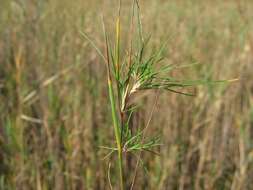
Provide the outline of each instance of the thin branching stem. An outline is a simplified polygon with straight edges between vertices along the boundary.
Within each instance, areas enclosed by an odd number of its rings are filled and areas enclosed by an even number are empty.
[[[149,118],[145,127],[143,131],[143,135],[141,141],[141,143],[143,143],[146,133],[152,119],[157,103],[158,99],[159,91],[157,91],[156,94],[155,101],[152,108],[150,113]],[[142,150],[140,150],[140,152],[138,156],[137,161],[134,172],[134,176],[132,182],[130,190],[134,190],[133,189],[135,182],[137,174],[140,161],[141,160]]]

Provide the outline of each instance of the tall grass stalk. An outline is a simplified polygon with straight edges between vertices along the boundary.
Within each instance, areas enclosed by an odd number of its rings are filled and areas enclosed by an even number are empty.
[[[155,152],[150,149],[161,145],[159,137],[146,137],[147,126],[150,124],[150,117],[145,127],[138,126],[138,130],[131,130],[129,125],[132,117],[137,110],[136,106],[136,102],[130,101],[137,96],[140,91],[153,90],[165,90],[174,93],[190,96],[194,96],[195,95],[181,90],[185,88],[193,86],[221,82],[225,81],[217,81],[213,82],[204,80],[179,80],[169,76],[170,72],[175,68],[181,68],[172,64],[160,66],[163,59],[163,53],[166,47],[165,43],[160,46],[157,50],[150,53],[148,46],[151,37],[145,38],[143,35],[139,4],[138,0],[133,0],[131,25],[130,29],[131,31],[128,50],[122,51],[120,30],[121,26],[120,14],[121,10],[121,1],[119,0],[119,9],[115,24],[115,41],[113,47],[103,21],[103,27],[105,42],[106,57],[105,57],[85,33],[84,37],[88,39],[102,57],[106,63],[107,71],[107,79],[113,127],[116,144],[116,148],[112,147],[103,147],[112,151],[108,154],[110,155],[117,150],[117,158],[120,183],[120,189],[123,190],[127,187],[126,181],[124,177],[124,153],[136,154],[136,152],[140,152],[137,162],[133,180],[131,184],[131,189],[133,188],[138,166],[141,159],[141,155],[142,151]],[[136,14],[136,26],[138,34],[138,39],[134,42],[138,44],[133,44],[134,38],[132,34],[134,30],[134,18]],[[120,52],[127,52],[125,56],[121,56]],[[153,108],[150,115],[152,116],[154,108]],[[186,67],[185,65],[180,67],[182,68]],[[186,66],[193,66],[191,64]]]
[[[106,48],[107,60],[107,78],[110,101],[111,107],[112,116],[114,131],[117,146],[118,156],[119,173],[120,177],[120,186],[122,190],[124,189],[124,187],[123,180],[124,182],[123,175],[123,166],[122,155],[121,136],[117,113],[113,87],[112,84],[111,73],[110,71],[109,52],[108,48]],[[106,37],[106,45],[107,43],[107,35]]]

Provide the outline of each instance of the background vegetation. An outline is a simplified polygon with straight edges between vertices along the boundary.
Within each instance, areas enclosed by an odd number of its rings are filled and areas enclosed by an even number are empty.
[[[103,32],[100,14],[103,12],[107,29],[114,32],[113,23],[117,14],[117,1],[81,0],[46,0],[42,1],[28,0],[1,0],[0,4],[0,189],[39,190],[52,189],[56,190],[69,189],[110,189],[108,174],[109,172],[112,185],[118,184],[117,169],[113,166],[117,158],[103,159],[107,152],[98,146],[112,144],[113,134],[106,80],[106,68],[101,59],[87,41],[80,36],[80,31],[86,32],[100,48],[104,48]],[[186,189],[231,189],[236,190],[253,189],[253,35],[253,2],[249,0],[242,1],[180,0],[140,0],[144,33],[152,35],[151,50],[159,45],[164,38],[169,36],[165,63],[182,65],[195,63],[199,64],[189,69],[174,70],[172,75],[179,78],[195,79],[199,78],[210,79],[224,79],[239,78],[238,82],[230,84],[204,86],[191,89],[197,97],[187,97],[160,91],[148,133],[161,135],[163,145],[155,150],[159,155],[143,152],[143,166],[139,168],[134,189]],[[149,96],[137,102],[146,106],[133,118],[135,125],[145,125],[156,100],[156,94],[151,92]],[[127,39],[129,32],[131,2],[122,0],[123,38]],[[126,177],[131,182],[136,161],[136,157],[128,157]]]

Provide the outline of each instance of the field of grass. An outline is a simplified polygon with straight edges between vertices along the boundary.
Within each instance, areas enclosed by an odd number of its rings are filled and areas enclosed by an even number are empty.
[[[1,0],[0,5],[0,190],[95,190],[120,189],[120,180],[117,164],[117,153],[107,157],[109,151],[102,147],[115,147],[113,124],[107,84],[107,72],[105,64],[92,45],[81,33],[86,33],[95,45],[104,53],[106,49],[101,16],[102,13],[109,37],[113,38],[115,29],[114,25],[118,12],[118,1],[82,0],[46,0],[42,1],[30,0]],[[159,136],[161,145],[149,151],[142,151],[140,161],[137,153],[129,154],[123,152],[124,178],[124,187],[128,190],[135,178],[133,190],[145,189],[174,190],[253,190],[253,10],[253,0],[231,0],[227,1],[209,0],[140,0],[140,15],[144,37],[151,36],[147,52],[153,52],[167,39],[162,65],[174,64],[179,67],[169,73],[169,77],[191,80],[202,79],[206,81],[229,79],[239,79],[230,83],[209,84],[188,88],[182,91],[196,94],[192,97],[160,90],[140,92],[132,102],[140,107],[131,119],[131,127],[135,130],[148,124],[147,136]],[[121,21],[121,47],[127,49],[130,35],[137,32],[131,32],[131,13],[132,1],[122,0]],[[180,67],[191,64],[191,67]],[[138,159],[140,163],[136,171]],[[122,50],[121,55],[127,53]]]

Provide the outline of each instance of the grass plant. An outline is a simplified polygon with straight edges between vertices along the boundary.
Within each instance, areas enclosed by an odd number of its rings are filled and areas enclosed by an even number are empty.
[[[146,127],[139,127],[137,131],[130,130],[129,122],[137,109],[135,103],[131,102],[140,92],[151,90],[155,91],[159,90],[163,90],[182,95],[190,96],[194,96],[194,94],[184,91],[186,87],[190,87],[198,85],[211,85],[217,83],[236,80],[209,81],[205,80],[179,80],[170,76],[170,73],[176,68],[181,68],[194,66],[194,63],[189,65],[177,66],[173,64],[162,64],[162,66],[158,67],[164,59],[163,53],[166,48],[167,42],[163,43],[157,50],[149,51],[149,41],[151,40],[151,36],[145,37],[142,30],[142,24],[140,16],[140,9],[138,0],[133,0],[130,30],[132,33],[135,25],[138,34],[136,39],[132,34],[129,39],[125,41],[130,42],[128,49],[123,49],[120,43],[126,39],[121,39],[121,0],[119,0],[119,4],[118,15],[115,24],[115,39],[113,44],[108,34],[102,17],[105,42],[105,56],[85,33],[81,33],[95,48],[106,63],[107,73],[107,81],[111,110],[116,146],[117,147],[102,147],[113,151],[108,154],[112,154],[115,150],[118,155],[118,167],[120,183],[120,189],[124,190],[126,186],[124,178],[124,153],[135,153],[143,151],[153,152],[152,149],[157,146],[161,145],[159,137],[146,137],[145,134]],[[130,188],[133,189],[134,179]],[[140,156],[137,163],[137,168],[139,162]],[[135,44],[132,43],[135,39]]]
[[[165,0],[122,1],[120,6],[118,0],[109,1],[93,0],[75,0],[33,1],[18,1],[2,0],[0,10],[0,189],[7,190],[18,189],[22,190],[73,189],[87,190],[106,189],[140,189],[151,190],[178,189],[182,190],[199,189],[245,190],[253,189],[252,117],[253,113],[252,90],[253,73],[252,62],[252,26],[252,1],[222,1],[202,0],[191,1]],[[230,85],[214,79],[233,78],[240,77],[240,81]],[[102,29],[99,11],[104,13],[104,30]],[[79,31],[85,31],[86,41],[80,37]],[[99,57],[90,44],[100,53]]]

